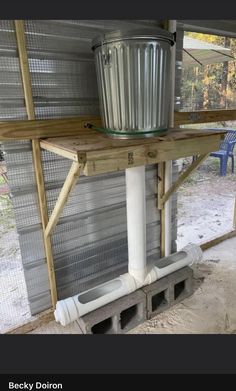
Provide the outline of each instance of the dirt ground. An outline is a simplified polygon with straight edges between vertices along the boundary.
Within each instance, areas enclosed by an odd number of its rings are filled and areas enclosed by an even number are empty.
[[[233,304],[236,298],[235,282],[236,278],[236,239],[232,239],[204,253],[204,262],[194,267],[195,279],[195,294],[178,305],[132,331],[132,333],[217,333],[234,332],[236,328],[236,310]],[[219,177],[219,163],[217,159],[209,158],[185,183],[178,192],[178,236],[177,245],[179,249],[190,242],[201,243],[232,229],[234,198],[236,194],[236,175],[232,175],[229,168],[227,177]],[[18,236],[16,230],[11,200],[6,194],[6,186],[0,182],[0,319],[0,333],[18,324],[25,322],[30,316],[19,247]],[[81,331],[74,324],[67,328],[60,327],[54,321],[49,324],[38,329],[32,333],[77,333]]]
[[[209,240],[216,236],[219,236],[231,230],[233,226],[233,213],[236,194],[236,174],[231,174],[231,167],[228,163],[228,169],[227,176],[223,177],[219,177],[219,163],[218,159],[210,157],[188,179],[181,187],[178,193],[178,236],[177,245],[179,249],[188,243],[193,242],[198,244]]]
[[[236,238],[232,238],[204,252],[204,261],[193,267],[194,271],[194,294],[177,305],[130,331],[131,334],[235,334],[236,332],[236,267]]]

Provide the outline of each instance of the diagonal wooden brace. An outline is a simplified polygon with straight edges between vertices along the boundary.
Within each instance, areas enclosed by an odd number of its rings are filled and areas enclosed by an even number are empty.
[[[80,175],[81,169],[81,165],[77,162],[73,162],[71,166],[70,170],[65,181],[58,198],[55,206],[49,219],[47,226],[45,230],[45,236],[48,237],[52,232],[58,221],[66,203],[70,194],[74,187]]]
[[[210,154],[203,154],[205,155],[200,155],[186,170],[181,174],[177,180],[162,197],[160,193],[160,195],[158,198],[158,209],[162,210],[165,204],[172,194],[174,192],[175,192],[188,177],[209,155]]]

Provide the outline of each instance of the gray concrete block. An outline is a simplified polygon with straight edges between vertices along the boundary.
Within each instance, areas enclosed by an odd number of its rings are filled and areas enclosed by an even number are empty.
[[[176,304],[186,298],[192,294],[193,294],[193,271],[190,267],[186,267],[177,271],[175,277],[173,272],[171,275],[169,275],[172,276],[171,293],[171,297],[173,300],[173,304]]]
[[[137,290],[137,291],[123,297],[98,309],[79,318],[77,322],[79,326],[84,334],[123,334],[142,323],[146,320],[146,294],[141,290]]]
[[[149,319],[164,311],[183,300],[189,296],[193,293],[193,270],[189,267],[185,267],[178,270],[145,287],[141,288],[146,295],[147,301],[147,319]]]

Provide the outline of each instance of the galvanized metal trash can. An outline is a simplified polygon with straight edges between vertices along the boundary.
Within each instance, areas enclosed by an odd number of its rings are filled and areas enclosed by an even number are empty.
[[[165,30],[156,28],[153,29],[121,31],[117,31],[104,34],[97,37],[93,40],[92,47],[95,53],[96,70],[97,76],[101,114],[104,127],[109,135],[113,137],[130,138],[154,136],[162,130],[166,130],[168,127],[170,100],[170,73],[171,45],[174,43],[173,34]]]

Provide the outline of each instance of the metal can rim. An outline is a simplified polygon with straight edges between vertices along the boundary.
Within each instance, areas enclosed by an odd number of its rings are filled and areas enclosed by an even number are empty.
[[[166,41],[173,45],[174,43],[174,35],[168,31],[158,28],[154,30],[118,30],[103,34],[101,34],[95,37],[92,42],[92,50],[94,50],[100,46],[121,41],[141,39],[141,40]]]

